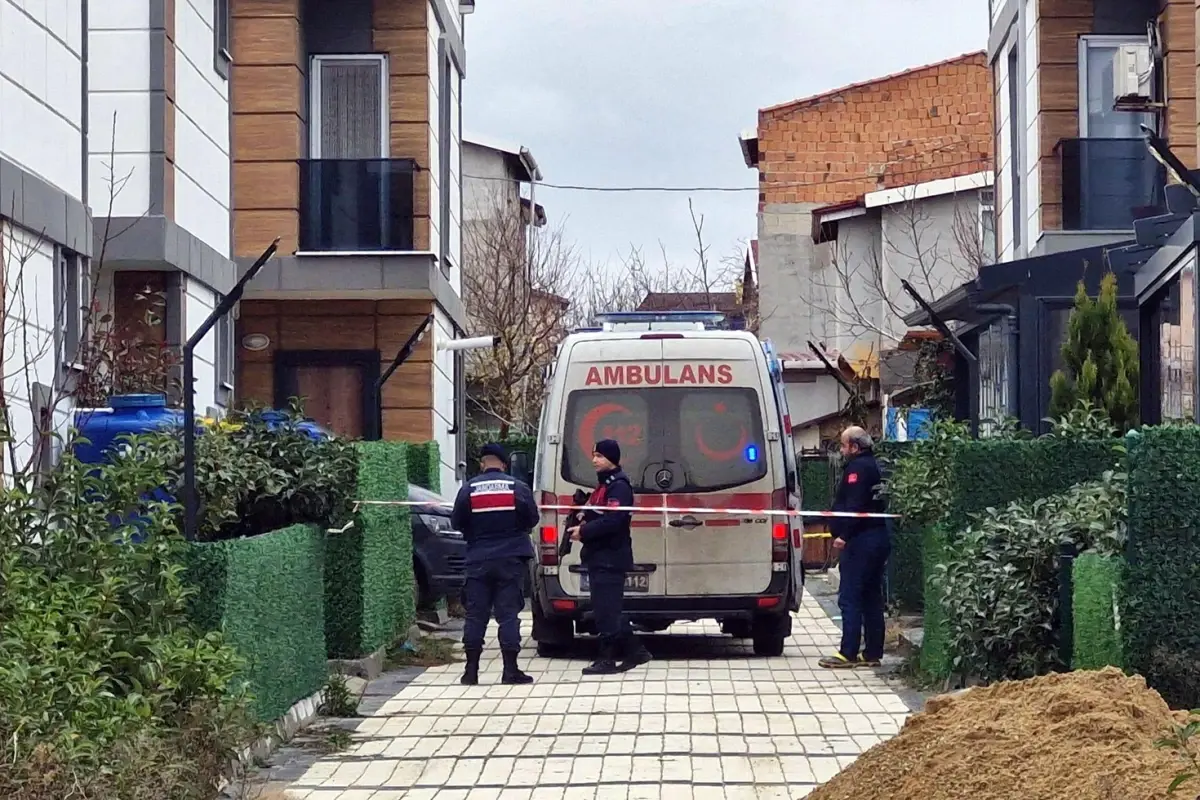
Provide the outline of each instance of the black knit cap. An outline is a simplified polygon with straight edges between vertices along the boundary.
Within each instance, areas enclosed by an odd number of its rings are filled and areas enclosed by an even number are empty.
[[[617,441],[610,439],[605,439],[597,442],[593,451],[603,456],[615,466],[619,466],[621,455],[620,447]]]
[[[493,442],[483,445],[480,451],[480,457],[481,459],[487,456],[491,456],[497,458],[507,466],[509,463],[509,458],[507,450],[501,445]]]

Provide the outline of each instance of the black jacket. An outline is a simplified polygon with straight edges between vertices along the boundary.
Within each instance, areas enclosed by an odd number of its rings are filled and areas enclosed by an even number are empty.
[[[589,570],[629,571],[633,566],[632,542],[630,529],[632,514],[628,511],[597,511],[589,510],[584,513],[584,521],[580,531],[582,544],[581,561]],[[586,504],[590,506],[607,506],[630,507],[634,506],[634,492],[628,479],[621,469],[598,473],[599,484]]]
[[[530,487],[498,469],[489,469],[464,483],[455,500],[451,521],[455,528],[463,533],[467,546],[466,563],[475,563],[504,558],[534,558],[534,551],[529,532],[539,523],[540,515]]]
[[[868,451],[853,456],[846,464],[833,503],[832,512],[886,513],[886,503],[878,494],[883,479],[874,454]],[[830,534],[847,542],[862,533],[887,529],[887,520],[882,518],[844,518],[832,517],[830,524]]]

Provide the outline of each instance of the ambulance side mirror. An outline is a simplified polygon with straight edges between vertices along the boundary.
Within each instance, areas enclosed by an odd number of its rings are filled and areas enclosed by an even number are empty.
[[[525,483],[532,486],[532,465],[531,460],[528,454],[524,452],[512,452],[510,456],[509,473],[512,477]]]

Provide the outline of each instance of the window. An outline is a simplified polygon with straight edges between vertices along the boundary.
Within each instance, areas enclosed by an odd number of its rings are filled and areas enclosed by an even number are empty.
[[[979,199],[979,214],[981,253],[984,265],[996,263],[997,255],[995,212],[995,195],[993,189],[988,188],[980,190]]]
[[[758,395],[753,389],[725,387],[717,388],[684,387],[631,390],[585,390],[572,392],[568,398],[562,471],[563,477],[579,485],[595,486],[595,472],[590,459],[595,441],[609,437],[618,441],[622,448],[622,465],[636,492],[657,493],[656,473],[663,468],[675,473],[671,492],[716,491],[755,482],[766,475],[766,450]],[[644,365],[647,380],[656,373],[676,366]]]
[[[217,391],[219,397],[223,398],[234,389],[235,323],[234,314],[232,311],[219,319],[216,325],[216,350],[215,359]],[[224,299],[219,296],[215,299],[218,304]]]
[[[91,276],[87,261],[77,253],[61,248],[58,252],[57,282],[59,287],[58,304],[62,315],[60,361],[64,366],[75,366],[80,354],[81,341],[89,333],[87,326],[92,299]]]
[[[1023,94],[1021,84],[1021,76],[1017,47],[1009,49],[1007,60],[1008,77],[1009,121],[1010,161],[1012,192],[1012,235],[1014,258],[1022,243],[1025,222],[1022,206],[1022,162],[1021,155],[1024,138],[1021,126],[1021,98]]]
[[[310,149],[312,159],[374,159],[387,158],[389,153],[387,59],[385,55],[364,54],[351,56],[313,56],[311,70],[312,92]]]
[[[1146,44],[1146,36],[1115,36],[1087,35],[1081,37],[1079,43],[1079,129],[1081,138],[1110,139],[1142,139],[1141,124],[1154,127],[1155,115],[1151,112],[1133,112],[1114,109],[1115,88],[1114,83],[1115,58],[1121,45]]]
[[[444,276],[449,278],[451,266],[448,256],[451,248],[451,151],[453,136],[451,132],[453,95],[454,90],[451,84],[453,75],[448,43],[444,34],[438,39],[439,85],[438,91],[439,117],[438,135],[439,141],[439,197],[440,201],[439,226],[439,250],[440,266]]]
[[[214,67],[217,73],[228,80],[232,59],[230,0],[214,0]]]

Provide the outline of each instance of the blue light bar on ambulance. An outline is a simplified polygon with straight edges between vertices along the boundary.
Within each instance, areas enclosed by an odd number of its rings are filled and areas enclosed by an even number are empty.
[[[725,319],[725,315],[719,312],[705,311],[632,311],[630,312],[607,312],[596,315],[596,320],[608,331],[622,328],[640,330],[703,330],[718,327]]]

